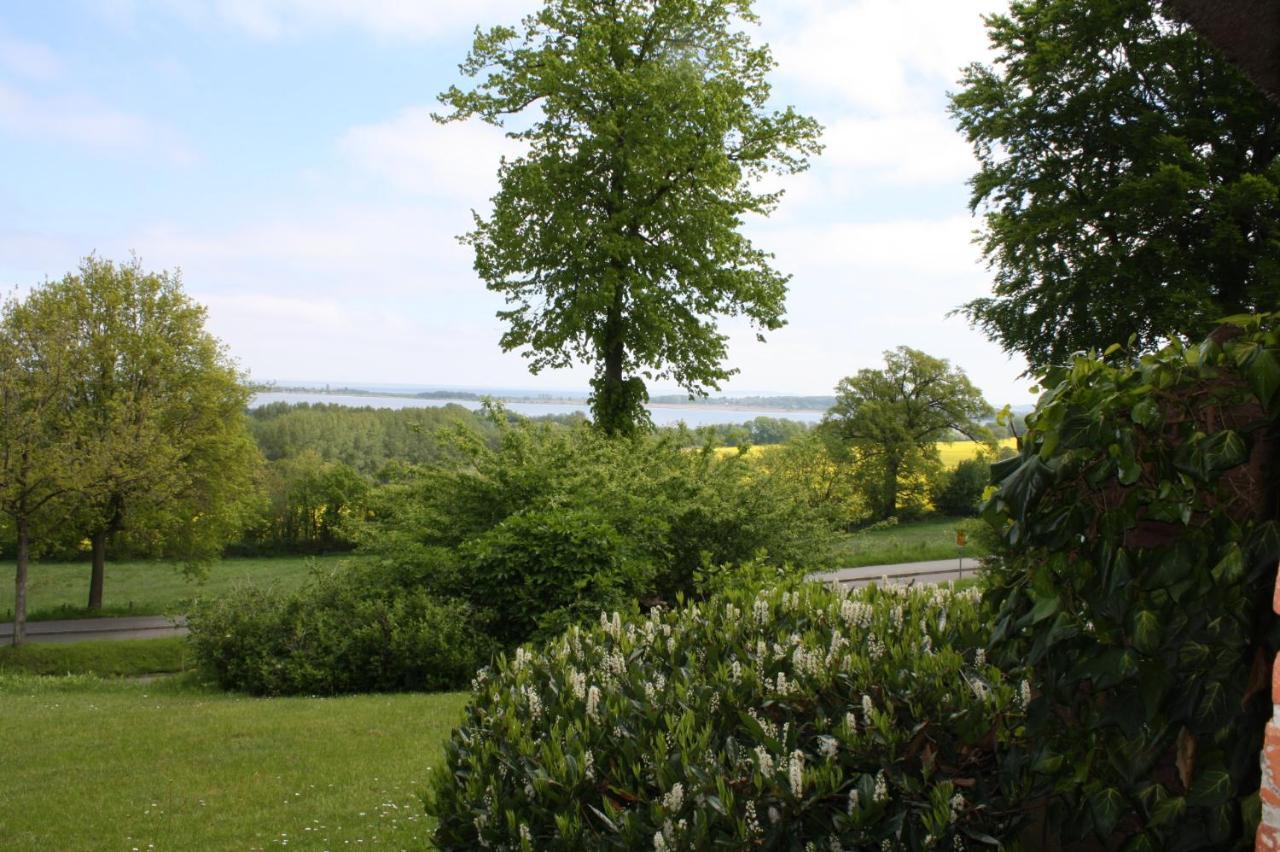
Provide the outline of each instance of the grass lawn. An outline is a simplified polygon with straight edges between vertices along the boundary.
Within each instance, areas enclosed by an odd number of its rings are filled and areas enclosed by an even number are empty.
[[[28,619],[39,620],[105,615],[168,615],[183,611],[190,600],[199,596],[217,595],[240,582],[274,583],[285,589],[295,588],[303,583],[312,564],[331,567],[354,558],[350,556],[243,558],[225,559],[210,565],[203,580],[192,579],[183,572],[181,563],[158,561],[108,562],[104,587],[104,609],[100,614],[85,611],[88,594],[90,568],[88,563],[39,563],[31,565],[27,593]],[[14,602],[14,565],[10,563],[0,566],[0,621],[11,621]]]
[[[355,696],[351,697],[256,699],[206,690],[187,674],[147,684],[82,676],[56,678],[0,674],[0,731],[4,732],[5,783],[0,788],[0,844],[5,850],[256,849],[289,845],[308,849],[367,848],[422,848],[431,831],[418,797],[429,766],[442,757],[441,746],[461,717],[465,694]]]
[[[187,640],[181,636],[156,639],[94,641],[67,643],[28,644],[19,648],[0,646],[0,675],[21,673],[43,675],[88,674],[107,676],[131,676],[185,671],[194,667],[195,659]]]
[[[947,518],[931,518],[925,520],[900,524],[882,529],[855,533],[842,537],[835,547],[835,562],[838,567],[852,567],[957,558],[960,552],[955,543],[956,528],[968,529],[968,543],[964,550],[964,556],[973,557],[985,555],[985,551],[975,541],[972,531],[979,522],[975,519]]]

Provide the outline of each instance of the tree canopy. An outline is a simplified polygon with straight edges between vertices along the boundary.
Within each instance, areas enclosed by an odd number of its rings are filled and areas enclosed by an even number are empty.
[[[256,473],[261,458],[244,421],[249,392],[239,371],[220,343],[204,329],[205,309],[184,295],[178,274],[145,272],[137,259],[122,265],[91,256],[72,274],[37,287],[6,319],[13,329],[21,322],[34,329],[27,349],[65,347],[69,351],[59,385],[48,387],[53,399],[39,414],[47,430],[63,419],[70,425],[57,431],[55,442],[63,457],[74,459],[74,473],[60,473],[65,492],[60,513],[62,532],[90,540],[93,552],[89,609],[101,609],[107,544],[118,535],[127,536],[134,552],[166,553],[192,559],[213,556],[251,522],[257,499]],[[58,475],[64,466],[49,460],[39,471],[46,476]]]
[[[862,472],[866,491],[879,506],[879,517],[895,517],[899,509],[899,494],[903,481],[920,472],[922,465],[939,464],[936,444],[957,431],[974,440],[987,440],[990,436],[979,420],[991,415],[991,409],[961,369],[952,367],[948,361],[905,346],[884,353],[884,369],[865,368],[837,383],[836,402],[824,418],[822,429],[845,449]]]
[[[25,637],[27,576],[33,541],[41,528],[52,525],[75,486],[84,458],[77,452],[76,439],[83,431],[79,413],[67,403],[79,373],[75,317],[37,291],[25,300],[7,299],[0,314],[0,509],[12,523],[16,541],[15,599],[13,645],[21,645]]]
[[[550,0],[517,28],[500,26],[478,34],[460,71],[479,81],[469,92],[453,86],[440,97],[453,110],[441,121],[477,117],[496,125],[515,115],[528,125],[507,134],[525,144],[525,153],[500,163],[500,186],[489,217],[475,216],[475,230],[463,238],[475,250],[475,268],[489,289],[506,297],[504,350],[523,349],[533,372],[582,360],[594,366],[592,407],[595,423],[607,433],[630,432],[646,420],[647,381],[671,378],[691,394],[703,394],[734,373],[723,365],[728,340],[714,322],[719,315],[745,315],[761,332],[782,326],[786,277],[740,231],[745,218],[773,211],[782,193],[759,185],[765,175],[797,173],[818,150],[818,123],[789,109],[770,110],[767,72],[774,66],[768,48],[754,45],[740,24],[755,21],[750,0]]]
[[[1016,0],[1007,13],[986,19],[996,63],[968,67],[951,109],[979,159],[980,169],[972,180],[972,208],[984,213],[980,244],[995,273],[994,296],[969,301],[960,310],[1007,350],[1025,354],[1033,369],[1064,362],[1072,351],[1104,348],[1135,335],[1138,350],[1149,350],[1172,335],[1201,335],[1227,315],[1273,307],[1280,297],[1280,113],[1243,75],[1188,27],[1165,16],[1156,0]]]

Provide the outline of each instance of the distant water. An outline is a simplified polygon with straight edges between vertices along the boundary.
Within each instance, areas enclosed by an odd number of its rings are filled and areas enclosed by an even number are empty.
[[[761,416],[816,424],[821,419],[823,411],[789,411],[777,409],[751,409],[714,406],[692,406],[648,405],[654,423],[659,426],[672,426],[682,421],[691,427],[720,424],[739,424]],[[454,404],[478,411],[481,403],[475,400],[369,396],[296,392],[263,392],[255,395],[250,402],[250,408],[275,402],[298,403],[324,403],[355,407],[387,408],[391,409],[437,407]],[[558,415],[576,412],[589,413],[586,404],[560,403],[509,402],[504,404],[509,410],[528,416]]]

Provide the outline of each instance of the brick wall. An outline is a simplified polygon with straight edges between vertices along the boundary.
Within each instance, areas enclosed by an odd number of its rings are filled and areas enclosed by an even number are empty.
[[[1262,814],[1255,845],[1256,852],[1280,852],[1280,658],[1273,663],[1272,682],[1273,718],[1267,724],[1263,751],[1261,756],[1262,780],[1261,792]],[[1280,578],[1278,578],[1273,600],[1273,609],[1280,615]]]

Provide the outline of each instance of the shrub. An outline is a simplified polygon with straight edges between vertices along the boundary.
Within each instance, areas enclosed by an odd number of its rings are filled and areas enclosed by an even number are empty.
[[[960,462],[953,470],[941,472],[931,486],[931,500],[936,509],[945,514],[955,516],[968,516],[977,515],[984,490],[990,481],[990,465],[984,459],[968,459]]]
[[[775,566],[817,567],[827,555],[831,529],[823,514],[807,505],[788,482],[770,476],[740,456],[717,458],[715,452],[682,449],[669,437],[606,438],[588,426],[566,427],[525,421],[510,423],[501,415],[495,421],[497,447],[464,435],[465,462],[413,470],[376,492],[371,506],[374,519],[362,532],[362,548],[402,572],[414,574],[434,593],[464,598],[490,623],[503,643],[511,647],[534,636],[556,636],[565,626],[604,610],[634,609],[638,600],[653,603],[696,592],[696,577],[708,565],[733,565],[758,559]]]
[[[1000,488],[984,513],[1002,536],[1004,556],[987,570],[991,601],[997,608],[993,639],[1007,664],[1029,663],[1037,697],[1029,709],[1028,777],[1051,803],[1047,824],[1051,833],[1131,849],[1226,849],[1252,842],[1252,830],[1241,803],[1259,786],[1258,755],[1270,707],[1268,670],[1276,647],[1276,622],[1270,611],[1280,539],[1277,511],[1276,447],[1280,436],[1280,326],[1275,315],[1241,319],[1198,347],[1175,342],[1157,353],[1115,362],[1083,356],[1045,376],[1046,393],[1028,423],[1020,455],[993,468]]]
[[[301,590],[288,594],[250,586],[197,605],[189,620],[190,637],[199,665],[223,687],[261,695],[348,693],[352,692],[453,689],[465,684],[477,668],[491,657],[493,643],[476,630],[470,610],[463,602],[435,599],[425,591],[379,582],[367,571],[352,570],[315,575]]]
[[[1018,724],[1023,693],[983,659],[984,628],[970,592],[888,585],[847,595],[820,584],[724,596],[674,611],[654,610],[645,618],[600,617],[599,626],[572,629],[537,653],[522,647],[476,677],[471,705],[431,778],[426,809],[439,820],[435,840],[444,849],[806,848],[809,843],[828,848],[967,848],[995,842],[1013,829],[994,757]]]

